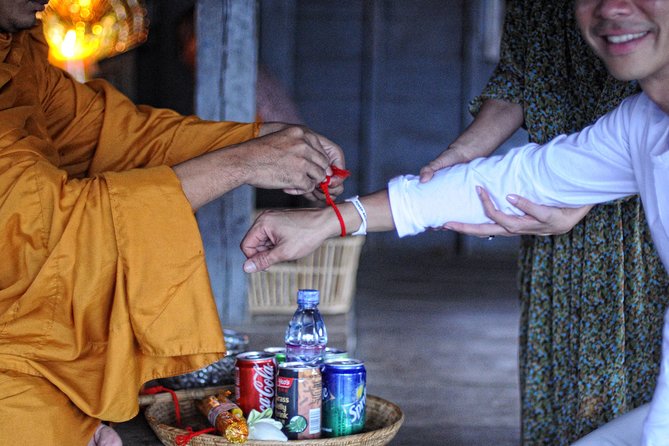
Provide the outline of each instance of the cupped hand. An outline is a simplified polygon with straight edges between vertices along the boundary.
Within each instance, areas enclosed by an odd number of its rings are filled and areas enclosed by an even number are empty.
[[[339,223],[330,208],[324,209],[303,209],[267,210],[260,214],[241,242],[241,248],[247,259],[244,263],[243,268],[245,272],[250,273],[264,270],[277,263],[299,259],[309,254],[315,250],[328,238],[337,233]]]
[[[508,236],[523,235],[552,235],[563,234],[571,230],[591,209],[592,205],[575,208],[562,208],[539,205],[517,195],[508,195],[507,200],[526,214],[521,216],[506,214],[496,208],[487,191],[482,188],[478,188],[479,196],[485,210],[485,215],[496,223],[482,224],[470,224],[455,222],[448,222],[443,228],[462,233],[482,237],[488,237],[492,235]]]
[[[438,170],[457,164],[464,163],[472,160],[461,151],[455,148],[448,148],[441,153],[438,157],[431,161],[421,169],[419,174],[420,182],[424,183],[430,180]]]

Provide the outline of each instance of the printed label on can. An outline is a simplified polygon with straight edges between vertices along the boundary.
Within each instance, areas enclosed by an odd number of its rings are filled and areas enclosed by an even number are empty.
[[[247,417],[252,409],[262,412],[265,410],[274,408],[275,388],[276,362],[273,355],[268,353],[253,352],[252,354],[246,354],[238,355],[235,370],[235,395],[237,403]]]
[[[321,429],[321,415],[322,383],[319,368],[305,366],[299,369],[285,369],[280,367],[277,379],[277,386],[274,417],[283,424],[283,431],[289,439],[312,439],[320,437]]]
[[[335,437],[354,434],[363,431],[366,415],[366,372],[362,362],[355,360],[343,360],[341,361],[326,362],[322,371],[323,388],[322,395],[322,428],[324,436]]]

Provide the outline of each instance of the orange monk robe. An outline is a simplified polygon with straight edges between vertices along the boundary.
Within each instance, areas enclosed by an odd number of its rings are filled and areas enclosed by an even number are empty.
[[[171,111],[137,106],[104,81],[98,80],[82,85],[47,63],[47,49],[40,27],[12,35],[0,33],[0,306],[0,369],[45,378],[62,392],[86,415],[110,421],[125,421],[138,413],[137,395],[141,385],[148,380],[195,370],[220,358],[226,350],[208,277],[198,226],[178,180],[170,166],[217,148],[245,141],[257,135],[257,125],[206,122],[194,117],[183,117]]]

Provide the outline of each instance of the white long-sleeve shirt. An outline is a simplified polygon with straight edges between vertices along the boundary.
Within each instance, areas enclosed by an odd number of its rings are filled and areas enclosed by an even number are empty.
[[[507,213],[520,213],[504,198],[508,194],[518,194],[538,203],[557,206],[575,206],[600,203],[638,193],[641,197],[656,247],[665,267],[669,270],[669,117],[643,93],[627,99],[618,107],[581,132],[567,136],[561,136],[544,145],[530,144],[512,150],[504,156],[480,159],[437,172],[431,181],[422,185],[415,176],[397,177],[389,182],[389,195],[394,222],[400,236],[416,234],[428,228],[441,226],[446,222],[484,223],[490,221],[485,215],[475,189],[478,184],[487,189],[498,208]],[[642,445],[647,446],[669,446],[669,311],[665,316],[661,370],[649,412],[644,424]]]
[[[498,208],[507,213],[520,214],[504,197],[508,194],[517,194],[538,203],[564,207],[600,203],[635,194],[641,197],[654,241],[665,267],[669,269],[669,117],[643,93],[627,99],[618,107],[579,133],[560,136],[545,145],[529,144],[509,151],[506,155],[480,159],[438,171],[432,180],[426,183],[419,183],[418,177],[409,175],[395,178],[388,185],[391,209],[399,236],[413,235],[432,227],[440,227],[446,222],[484,223],[490,221],[486,216],[475,189],[478,184],[487,189]]]

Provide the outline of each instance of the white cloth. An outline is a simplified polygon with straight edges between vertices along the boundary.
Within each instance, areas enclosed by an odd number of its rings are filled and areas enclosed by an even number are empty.
[[[665,315],[665,320],[663,330],[662,353],[660,372],[652,400],[650,404],[650,409],[643,428],[643,438],[642,445],[647,446],[665,446],[669,445],[669,310]]]
[[[642,429],[644,420],[648,413],[650,404],[645,404],[633,410],[618,417],[575,442],[570,446],[637,446],[641,444],[642,438]]]
[[[627,99],[618,107],[581,132],[566,136],[562,135],[542,146],[530,144],[511,150],[507,155],[476,160],[439,171],[430,182],[421,184],[415,176],[398,177],[390,181],[388,188],[393,219],[400,236],[416,234],[430,227],[439,227],[448,221],[472,223],[489,222],[474,188],[479,185],[487,189],[498,208],[507,213],[520,213],[505,198],[507,194],[518,194],[538,203],[559,206],[575,206],[599,203],[638,193],[641,198],[655,245],[665,267],[669,270],[669,117],[643,93]],[[665,324],[663,348],[663,364],[644,433],[643,446],[669,445],[669,331]]]

